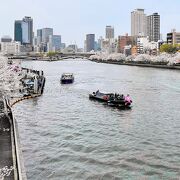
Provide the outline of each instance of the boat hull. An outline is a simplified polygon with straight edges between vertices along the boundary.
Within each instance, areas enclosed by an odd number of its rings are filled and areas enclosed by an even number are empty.
[[[92,95],[94,94],[89,94],[89,98],[92,99],[97,100],[103,102],[108,102],[108,100],[104,99],[103,98],[103,97]]]
[[[70,84],[74,82],[74,80],[72,79],[61,79],[61,84]]]

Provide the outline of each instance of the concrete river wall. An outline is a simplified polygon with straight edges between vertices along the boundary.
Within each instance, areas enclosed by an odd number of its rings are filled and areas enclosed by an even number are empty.
[[[91,61],[99,63],[114,64],[119,65],[134,66],[145,67],[156,68],[169,69],[173,69],[180,70],[180,66],[173,65],[171,66],[167,65],[155,64],[151,64],[136,62],[127,62],[117,61],[111,60],[107,61],[99,60],[91,60]]]
[[[13,117],[11,109],[8,102],[6,98],[2,97],[1,96],[0,103],[0,180],[27,180],[23,161],[22,157],[22,153],[20,147],[18,131],[16,120]]]

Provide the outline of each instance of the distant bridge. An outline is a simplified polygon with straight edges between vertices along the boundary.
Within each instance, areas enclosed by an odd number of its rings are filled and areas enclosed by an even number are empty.
[[[86,59],[84,58],[88,59],[91,55],[94,55],[94,53],[58,53],[53,57],[55,57],[59,59],[65,59],[74,58],[72,59],[78,58],[82,58]],[[31,53],[27,55],[11,55],[7,57],[10,59],[30,59],[35,60],[40,58],[43,59],[42,55],[40,54],[35,53]]]
[[[90,56],[96,54],[94,53],[59,53],[58,56],[63,58],[64,57],[78,58],[89,58]]]

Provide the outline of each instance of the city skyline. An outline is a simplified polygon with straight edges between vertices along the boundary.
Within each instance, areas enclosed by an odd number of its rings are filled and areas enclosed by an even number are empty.
[[[35,2],[32,0],[28,1],[25,6],[23,0],[16,0],[12,2],[8,0],[5,2],[1,2],[0,10],[1,16],[0,18],[2,26],[1,28],[0,37],[6,35],[10,35],[13,39],[14,33],[13,35],[14,30],[13,26],[15,20],[20,19],[25,16],[32,16],[34,24],[34,29],[35,35],[37,29],[48,27],[53,28],[55,34],[60,34],[62,37],[62,41],[68,44],[75,43],[82,48],[86,34],[96,34],[96,39],[100,36],[105,37],[105,27],[109,25],[113,26],[115,30],[115,37],[117,38],[118,35],[125,35],[125,33],[131,34],[131,13],[134,9],[141,8],[145,9],[145,14],[152,14],[158,12],[161,16],[161,31],[164,40],[166,37],[166,33],[170,32],[174,28],[178,31],[180,31],[180,24],[177,23],[177,19],[180,19],[180,15],[178,13],[178,8],[180,4],[177,0],[173,3],[166,1],[157,2],[154,0],[143,2],[142,0],[138,0],[135,2],[129,1],[123,2],[119,2],[116,0],[104,2],[105,1],[100,0],[97,2],[94,0],[85,0],[87,1],[77,0],[74,2],[73,0],[61,1],[54,0],[54,1],[44,3],[42,0]]]

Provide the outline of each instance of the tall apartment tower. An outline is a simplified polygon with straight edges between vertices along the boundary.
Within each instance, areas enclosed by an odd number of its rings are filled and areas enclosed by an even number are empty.
[[[106,33],[105,31],[106,35],[106,39],[114,39],[114,27],[110,26],[106,26],[106,31],[105,29]]]
[[[144,9],[136,9],[132,12],[131,13],[131,36],[146,36],[147,34],[147,17],[145,13],[144,15]]]
[[[147,36],[149,36],[149,40],[151,41],[158,42],[156,41],[160,40],[160,15],[158,13],[154,13],[151,15],[147,16]]]
[[[27,17],[27,16],[25,17],[21,20],[16,20],[14,26],[14,40],[17,41],[21,42],[21,44],[28,44],[32,45],[33,43],[33,19],[31,17]]]
[[[86,52],[91,52],[89,51],[95,50],[95,34],[87,34],[86,37]]]

